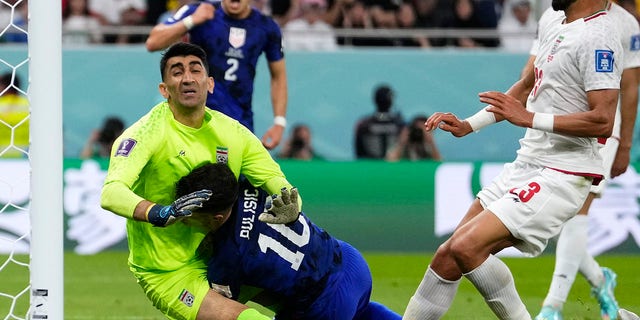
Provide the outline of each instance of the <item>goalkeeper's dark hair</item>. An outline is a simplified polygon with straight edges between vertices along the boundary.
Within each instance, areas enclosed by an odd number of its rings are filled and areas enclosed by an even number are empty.
[[[167,62],[170,58],[179,56],[183,57],[191,55],[198,57],[201,61],[208,74],[209,68],[206,52],[199,46],[194,44],[183,42],[179,42],[169,47],[164,53],[160,61],[160,67],[161,77],[164,81],[165,76],[164,73]]]
[[[194,169],[187,175],[181,178],[176,185],[176,198],[180,197],[199,190],[207,189],[212,191],[211,197],[203,205],[199,210],[218,213],[228,209],[235,204],[238,197],[239,188],[238,181],[232,171],[226,164],[218,163],[206,163]]]

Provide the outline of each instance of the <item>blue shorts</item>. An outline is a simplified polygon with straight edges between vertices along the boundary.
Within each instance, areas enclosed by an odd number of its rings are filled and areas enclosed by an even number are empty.
[[[341,269],[331,275],[328,280],[325,289],[305,313],[305,320],[324,320],[328,319],[337,320],[351,320],[355,318],[368,306],[372,288],[372,277],[368,266],[365,260],[359,251],[346,242],[339,241],[342,252],[342,264]]]

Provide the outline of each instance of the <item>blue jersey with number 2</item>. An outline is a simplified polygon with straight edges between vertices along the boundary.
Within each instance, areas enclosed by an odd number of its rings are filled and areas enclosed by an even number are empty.
[[[189,32],[190,42],[200,46],[206,51],[210,68],[210,75],[214,78],[215,84],[214,92],[208,96],[207,106],[223,113],[237,120],[253,131],[253,122],[252,99],[254,87],[254,81],[258,59],[263,51],[268,62],[279,61],[284,57],[282,46],[282,34],[280,28],[274,20],[253,8],[249,16],[244,19],[234,19],[226,15],[220,6],[220,1],[214,4],[216,9],[215,18],[193,28]],[[167,20],[164,24],[173,24],[192,14],[200,3],[200,1],[182,8],[172,17]]]

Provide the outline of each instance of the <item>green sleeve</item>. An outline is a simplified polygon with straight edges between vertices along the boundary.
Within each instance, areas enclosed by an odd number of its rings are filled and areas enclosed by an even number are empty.
[[[115,148],[112,152],[106,177],[101,196],[101,206],[105,209],[124,217],[132,219],[135,208],[141,201],[145,199],[144,195],[139,195],[134,192],[136,184],[140,183],[139,180],[144,178],[141,173],[151,157],[159,142],[161,127],[157,126],[151,127],[149,123],[154,121],[153,117],[144,117],[125,131],[114,143]],[[148,130],[150,126],[153,130]]]
[[[241,312],[237,318],[237,320],[271,320],[271,318],[260,313],[255,309],[246,309],[242,312]]]

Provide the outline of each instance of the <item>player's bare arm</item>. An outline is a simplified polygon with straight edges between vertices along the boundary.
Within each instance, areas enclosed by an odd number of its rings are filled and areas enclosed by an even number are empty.
[[[531,54],[521,73],[521,77],[506,93],[515,97],[521,102],[524,107],[526,107],[527,100],[529,95],[535,84],[534,63],[536,56]]]
[[[591,110],[586,112],[577,113],[565,115],[555,115],[554,132],[581,137],[600,137],[607,138],[611,136],[616,112],[619,90],[617,89],[606,89],[602,90],[596,90],[587,92],[587,99]]]
[[[607,89],[603,90],[588,91],[587,96],[591,111],[553,116],[553,132],[558,133],[581,137],[610,137],[612,130],[619,90],[615,89]],[[515,125],[527,128],[532,128],[534,120],[534,113],[524,109],[521,102],[513,97],[499,92],[485,92],[479,94],[480,101],[491,105],[487,110],[506,119]]]
[[[620,94],[621,118],[619,144],[611,170],[611,177],[616,177],[626,172],[630,162],[630,149],[631,149],[635,123],[637,115],[638,95],[638,87],[640,83],[640,67],[625,69],[622,74],[621,83],[621,96]]]
[[[285,59],[281,59],[281,60],[268,63],[271,77],[271,96],[274,118],[279,117],[286,119],[288,93]],[[266,149],[271,149],[277,147],[282,139],[285,127],[282,123],[273,122],[275,123],[266,131],[261,140]]]
[[[515,125],[522,127],[531,127],[533,120],[533,113],[526,110],[522,102],[514,96],[505,93],[494,91],[485,92],[479,93],[479,97],[480,101],[489,105],[486,110],[490,112],[493,112],[497,119],[505,119]]]
[[[186,23],[176,23],[169,25],[162,23],[160,23],[153,27],[145,44],[148,51],[155,51],[162,50],[181,40],[182,38],[189,30]],[[192,27],[203,23],[214,18],[215,10],[214,6],[212,4],[202,2],[198,7],[190,16]]]

